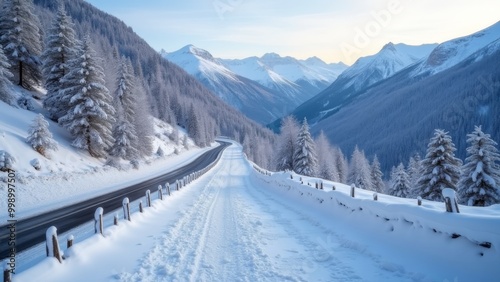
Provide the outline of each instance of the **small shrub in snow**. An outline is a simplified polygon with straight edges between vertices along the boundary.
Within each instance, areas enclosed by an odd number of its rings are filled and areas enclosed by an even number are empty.
[[[33,102],[31,97],[28,97],[23,95],[23,96],[18,99],[17,102],[18,106],[23,109],[31,111],[35,110],[34,109],[34,107]]]
[[[139,169],[139,161],[137,160],[131,160],[130,163],[134,169]]]
[[[8,171],[12,169],[13,169],[13,165],[15,162],[15,158],[7,152],[2,150],[0,150],[0,171]]]
[[[42,155],[47,157],[47,150],[58,150],[57,142],[52,139],[52,135],[48,128],[49,124],[44,118],[42,114],[38,114],[36,118],[34,119],[32,124],[28,132],[27,142],[32,146],[32,148]]]
[[[31,160],[30,164],[37,170],[41,170],[41,166],[40,161],[36,158],[32,160]]]
[[[156,153],[159,157],[164,157],[165,155],[165,154],[162,148],[160,147],[158,147],[158,149]]]
[[[111,156],[109,156],[106,161],[105,165],[119,169],[121,169],[121,167],[120,163],[119,158]]]

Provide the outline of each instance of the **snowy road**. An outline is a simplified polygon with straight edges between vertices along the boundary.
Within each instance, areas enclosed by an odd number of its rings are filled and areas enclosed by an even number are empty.
[[[269,189],[255,176],[249,163],[245,161],[239,146],[234,145],[225,150],[220,163],[209,173],[192,183],[189,187],[174,194],[170,201],[158,202],[144,214],[134,214],[132,223],[122,224],[103,238],[97,236],[75,246],[70,258],[60,265],[52,261],[43,263],[16,276],[14,281],[30,281],[34,276],[45,281],[252,281],[422,281],[435,280],[409,268],[407,263],[403,266],[374,252],[366,243],[354,241],[344,232],[348,226],[339,226],[323,213],[312,209],[308,206],[279,196],[273,189]]]
[[[131,273],[121,273],[121,281],[261,281],[265,280],[278,281],[288,280],[295,281],[305,281],[386,280],[395,274],[379,269],[376,261],[364,258],[351,249],[343,248],[341,241],[333,242],[331,230],[312,219],[290,204],[273,196],[263,188],[256,187],[251,177],[251,168],[243,159],[241,151],[233,146],[227,150],[220,165],[207,184],[201,189],[199,197],[182,215],[172,228],[160,237],[157,244],[148,255],[143,258],[138,268]],[[326,238],[330,238],[330,242],[326,242]],[[395,280],[401,281],[401,276]]]

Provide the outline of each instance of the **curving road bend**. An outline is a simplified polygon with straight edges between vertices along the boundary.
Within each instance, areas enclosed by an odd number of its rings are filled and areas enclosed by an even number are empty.
[[[53,226],[57,226],[58,232],[62,233],[92,220],[97,207],[103,207],[105,211],[110,211],[121,208],[123,198],[127,197],[132,201],[144,197],[146,190],[150,189],[156,191],[159,184],[163,185],[167,182],[172,183],[191,173],[201,170],[209,165],[218,158],[224,149],[228,147],[231,143],[219,141],[220,145],[212,150],[206,152],[190,163],[173,171],[137,184],[87,200],[31,217],[20,220],[16,222],[16,252],[19,253],[29,248],[45,241],[45,233],[48,227]],[[8,239],[9,233],[8,225],[0,225],[0,260],[6,259],[9,255]]]

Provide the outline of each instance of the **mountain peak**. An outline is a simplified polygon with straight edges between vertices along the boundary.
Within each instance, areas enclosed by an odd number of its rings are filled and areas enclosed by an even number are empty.
[[[192,54],[196,56],[200,57],[207,60],[213,61],[214,59],[212,55],[207,51],[203,49],[197,47],[191,44],[185,46],[178,51],[176,52],[183,53]]]
[[[383,46],[382,50],[396,51],[396,48],[394,43],[390,42],[388,43],[387,44]]]

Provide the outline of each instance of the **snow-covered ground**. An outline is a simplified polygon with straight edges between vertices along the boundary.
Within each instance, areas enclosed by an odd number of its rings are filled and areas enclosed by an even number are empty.
[[[12,107],[0,101],[0,150],[4,150],[15,158],[14,168],[16,216],[17,220],[29,216],[124,187],[164,173],[188,163],[210,148],[201,149],[195,146],[191,139],[188,139],[189,151],[184,148],[181,140],[178,145],[169,138],[173,130],[171,126],[157,119],[153,120],[155,133],[153,144],[154,152],[161,148],[164,153],[163,157],[154,154],[141,162],[138,170],[132,168],[130,164],[123,162],[123,171],[104,165],[106,160],[93,158],[85,152],[77,150],[71,146],[72,139],[68,132],[56,123],[49,121],[49,129],[58,145],[58,151],[49,151],[50,157],[44,157],[34,150],[26,141],[29,127],[39,112],[44,113],[40,101],[34,100],[34,112]],[[7,200],[1,200],[0,205],[0,220],[5,223],[8,218]],[[0,193],[2,199],[7,198],[7,185],[0,185]],[[35,169],[31,164],[33,159],[37,159],[41,165],[40,170]],[[7,173],[0,173],[0,183],[7,182]],[[16,87],[16,94],[21,95],[26,90]],[[180,140],[186,134],[183,130],[179,129]],[[25,96],[31,96],[33,92],[26,92]]]
[[[211,171],[163,201],[156,201],[144,214],[134,213],[131,222],[120,221],[120,225],[107,228],[104,237],[97,235],[75,245],[70,251],[64,250],[67,259],[61,264],[50,258],[14,276],[14,281],[257,281],[497,281],[500,276],[498,265],[500,258],[500,210],[498,206],[481,209],[460,207],[462,214],[445,213],[443,204],[425,202],[419,208],[414,201],[379,195],[379,202],[371,200],[372,194],[365,191],[356,191],[356,199],[348,197],[349,186],[335,184],[337,191],[331,191],[332,183],[325,183],[325,190],[320,190],[298,183],[298,177],[290,178],[290,174],[280,173],[269,176],[258,174],[245,158],[239,145],[234,144],[225,151],[221,160]],[[481,247],[470,240],[490,240],[491,248]],[[448,234],[454,225],[463,236],[453,239]]]

